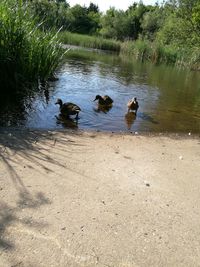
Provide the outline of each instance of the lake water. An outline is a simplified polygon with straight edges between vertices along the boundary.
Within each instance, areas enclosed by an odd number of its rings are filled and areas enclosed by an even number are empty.
[[[45,90],[41,88],[33,91],[28,95],[5,100],[1,99],[0,122],[0,126],[23,127],[38,129],[57,129],[66,128],[111,131],[164,132],[187,132],[200,133],[200,73],[161,65],[157,66],[147,63],[140,63],[118,55],[99,52],[83,51],[75,50],[69,52],[62,67],[57,71],[58,81],[49,83],[49,87]],[[71,120],[58,120],[59,108],[55,103],[57,98],[61,98],[65,102],[73,102],[80,106],[82,110],[80,113],[78,122]],[[104,95],[109,95],[114,101],[112,108],[107,111],[98,109],[98,105],[93,100],[97,94]],[[127,102],[134,97],[138,97],[139,107],[137,117],[132,114],[127,114]]]

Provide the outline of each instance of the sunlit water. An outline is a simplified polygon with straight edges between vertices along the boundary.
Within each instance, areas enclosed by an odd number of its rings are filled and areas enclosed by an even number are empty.
[[[57,73],[59,80],[55,82],[50,83],[47,91],[37,90],[17,103],[13,104],[10,102],[1,108],[1,126],[14,126],[38,129],[59,129],[64,128],[102,130],[105,131],[131,131],[170,132],[200,132],[200,73],[183,70],[175,68],[134,62],[128,59],[109,54],[84,51],[75,51],[69,54],[64,63]],[[57,98],[61,98],[65,102],[73,102],[80,106],[82,110],[79,115],[79,119],[77,124],[75,120],[67,120],[61,121],[56,118],[59,114],[59,108],[55,103]],[[107,94],[114,100],[113,107],[108,111],[99,110],[97,103],[92,102],[97,94],[103,95]],[[127,101],[133,97],[137,97],[139,102],[139,108],[137,116],[132,113],[127,115]]]

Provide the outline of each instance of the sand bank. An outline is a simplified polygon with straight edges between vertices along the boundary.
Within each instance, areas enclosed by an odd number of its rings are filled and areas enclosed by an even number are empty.
[[[53,132],[31,131],[5,132],[0,132],[0,267],[43,267],[82,266],[86,267],[103,266],[113,267],[160,266],[200,266],[200,137],[158,136],[124,135],[107,133]]]

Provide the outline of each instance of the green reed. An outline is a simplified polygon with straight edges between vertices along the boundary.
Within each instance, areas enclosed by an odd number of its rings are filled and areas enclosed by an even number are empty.
[[[164,63],[170,65],[174,65],[192,69],[196,70],[200,70],[200,50],[198,47],[194,48],[184,47],[165,46],[161,44],[155,42],[155,43],[145,40],[139,40],[135,41],[128,41],[121,44],[121,54],[123,54],[131,56],[138,60],[143,61],[149,61],[155,64],[160,64]]]
[[[44,32],[40,29],[42,24],[37,25],[34,19],[29,12],[28,8],[23,4],[21,0],[15,1],[11,0],[5,1],[4,0],[0,2],[0,71],[1,75],[0,77],[1,89],[6,89],[8,88],[12,90],[15,88],[20,87],[27,83],[31,83],[36,81],[39,79],[43,81],[53,74],[60,61],[63,54],[63,51],[60,44],[57,39],[57,36],[52,34],[51,32]]]
[[[80,46],[84,47],[91,48],[106,50],[114,51],[119,52],[120,50],[120,42],[110,39],[105,39],[101,37],[85,35],[82,34],[72,33],[64,31],[62,32],[60,32],[58,36],[59,36],[61,42],[65,44]]]

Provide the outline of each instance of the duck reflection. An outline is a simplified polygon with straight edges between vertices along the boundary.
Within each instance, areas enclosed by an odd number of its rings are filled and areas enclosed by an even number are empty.
[[[44,95],[46,103],[47,105],[49,103],[50,97],[48,88],[44,88]]]
[[[57,115],[55,116],[56,118],[56,123],[57,125],[61,125],[65,128],[76,129],[78,129],[78,121],[74,119],[69,118],[69,117],[67,118],[61,114],[60,113],[57,117]]]
[[[129,112],[125,114],[125,120],[127,125],[127,129],[130,130],[136,118],[136,116],[135,112]]]
[[[45,100],[46,104],[48,104],[50,99],[49,88],[47,87],[49,87],[47,82],[45,81],[40,81],[40,83],[38,85],[39,90],[43,93]]]
[[[98,104],[97,108],[94,108],[94,111],[98,113],[102,112],[106,114],[107,113],[112,109],[112,105],[108,106]]]

